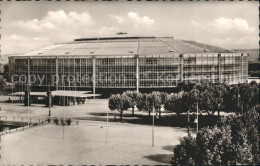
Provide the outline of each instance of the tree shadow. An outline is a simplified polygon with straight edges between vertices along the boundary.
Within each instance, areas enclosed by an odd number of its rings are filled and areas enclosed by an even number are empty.
[[[95,116],[107,116],[107,113],[93,112],[89,112],[91,113],[85,113],[87,114]],[[108,113],[109,116],[113,116],[114,114],[115,113],[110,113],[112,112]]]
[[[167,151],[173,152],[173,149],[177,146],[175,145],[165,145],[167,146],[162,146],[162,150],[163,149]]]
[[[93,112],[87,113],[87,114],[95,116],[108,116],[106,115],[111,116],[117,115],[118,117],[119,115],[119,113],[115,111],[113,112],[111,112],[107,114],[107,113]],[[127,115],[124,111],[123,117],[132,117],[135,118],[133,117],[138,117],[140,116],[136,114],[133,116],[133,115],[129,113]]]
[[[175,145],[165,145],[167,146],[162,146],[162,149],[167,151],[172,152],[172,154],[157,154],[145,156],[143,157],[153,161],[159,162],[165,164],[171,164],[171,161],[173,156],[173,149],[177,146]]]
[[[161,163],[167,164],[171,164],[171,159],[172,161],[173,154],[154,154],[156,155],[152,155],[144,156],[144,158],[148,158],[147,159]]]
[[[134,116],[129,112],[123,114],[123,119],[121,122],[119,112],[112,112],[108,113],[108,121],[111,122],[118,122],[134,124],[147,125],[151,126],[153,123],[153,116],[149,116],[146,114],[137,114],[137,112]],[[164,115],[163,114],[161,118],[157,117],[154,117],[154,122],[155,126],[161,126],[174,127],[187,128],[188,124],[187,123],[187,115],[182,113],[179,117],[175,114],[170,114],[168,115]],[[214,126],[217,122],[219,118],[218,116],[199,115],[199,128],[205,127],[208,126]],[[89,115],[93,115],[90,117],[76,117],[72,119],[84,120],[103,121],[107,121],[107,113],[103,112],[104,113],[94,112],[90,112]],[[195,119],[194,116],[190,115],[190,121],[189,125],[191,129],[195,131],[197,126],[194,122]]]

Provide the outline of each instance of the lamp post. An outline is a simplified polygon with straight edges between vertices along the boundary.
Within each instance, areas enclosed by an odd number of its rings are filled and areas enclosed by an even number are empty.
[[[108,138],[108,110],[107,108],[107,113],[106,120],[107,118],[106,123],[106,145],[108,141],[107,136]]]
[[[187,112],[187,126],[188,136],[190,133],[190,123],[189,125],[190,121],[189,114],[189,109]]]
[[[154,102],[153,105],[153,109],[152,107],[153,111],[152,109],[153,113],[153,117],[152,120],[153,118],[152,123],[152,147],[154,147]]]
[[[52,98],[50,89],[50,85],[49,84],[48,91],[48,101],[49,111],[49,115],[47,116],[51,116],[51,98]]]
[[[199,122],[198,115],[198,101],[197,104],[197,134],[198,132],[198,126]]]
[[[30,101],[29,88],[29,79],[28,77],[27,86],[27,107],[28,121],[28,129],[30,126],[29,118],[30,120],[29,115],[29,109]]]

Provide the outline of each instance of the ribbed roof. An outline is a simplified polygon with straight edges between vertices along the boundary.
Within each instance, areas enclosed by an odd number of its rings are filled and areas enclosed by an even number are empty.
[[[114,56],[119,55],[151,55],[174,54],[201,53],[231,53],[235,51],[227,50],[219,47],[207,45],[199,43],[192,41],[181,40],[177,40],[171,37],[149,37],[131,36],[123,37],[117,36],[115,37],[110,37],[88,38],[76,39],[72,42],[55,44],[41,49],[36,50],[23,54],[23,56],[62,56],[66,55],[70,56],[93,55],[97,56],[100,55],[110,55]]]

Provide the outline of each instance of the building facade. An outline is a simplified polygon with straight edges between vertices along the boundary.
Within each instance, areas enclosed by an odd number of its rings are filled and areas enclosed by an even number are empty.
[[[204,82],[221,83],[225,83],[230,85],[248,82],[248,55],[244,53],[232,51],[217,47],[201,44],[193,41],[177,40],[173,38],[139,37],[125,37],[112,37],[96,38],[76,39],[70,43],[65,43],[57,44],[41,49],[29,52],[22,55],[9,57],[10,71],[14,83],[20,87],[26,86],[35,87],[44,87],[48,86],[58,90],[64,88],[85,88],[92,89],[94,94],[97,89],[138,89],[173,88],[184,82],[200,83]]]

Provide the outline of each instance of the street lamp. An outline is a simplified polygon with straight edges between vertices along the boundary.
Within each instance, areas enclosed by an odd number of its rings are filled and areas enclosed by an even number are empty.
[[[48,99],[49,113],[48,117],[49,116],[51,116],[51,98],[52,98],[50,89],[50,85],[49,83],[47,95]]]

